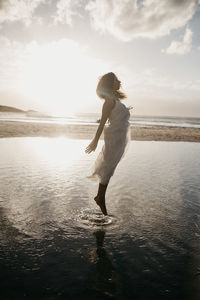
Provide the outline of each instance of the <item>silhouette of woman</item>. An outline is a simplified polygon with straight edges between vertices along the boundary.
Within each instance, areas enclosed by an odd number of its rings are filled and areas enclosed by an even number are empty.
[[[85,150],[86,153],[90,153],[96,149],[100,137],[104,128],[104,144],[101,151],[98,156],[94,165],[92,175],[87,178],[95,179],[95,178],[99,180],[99,186],[97,195],[94,199],[104,215],[107,215],[105,200],[105,194],[110,179],[114,172],[117,165],[123,156],[130,137],[130,127],[129,120],[130,114],[129,109],[120,100],[124,99],[126,95],[120,91],[121,83],[114,73],[110,72],[101,77],[98,83],[96,91],[99,97],[104,100],[101,119],[95,137]],[[105,126],[107,119],[109,124]]]

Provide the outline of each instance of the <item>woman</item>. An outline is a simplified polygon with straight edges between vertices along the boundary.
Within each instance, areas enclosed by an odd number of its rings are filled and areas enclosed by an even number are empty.
[[[130,138],[130,128],[129,121],[130,114],[129,109],[123,104],[120,101],[126,97],[126,95],[120,91],[121,82],[119,81],[117,77],[114,73],[110,72],[102,76],[99,81],[96,91],[98,96],[104,100],[102,111],[102,116],[95,137],[85,150],[86,153],[90,153],[96,149],[99,139],[103,130],[104,129],[104,144],[100,153],[94,165],[93,174],[88,178],[97,178],[99,181],[99,186],[97,195],[94,199],[100,207],[103,214],[107,216],[107,212],[105,202],[105,195],[106,191],[110,178],[113,174],[117,165],[122,157],[125,151],[126,146]],[[104,128],[106,120],[109,120],[109,125]]]

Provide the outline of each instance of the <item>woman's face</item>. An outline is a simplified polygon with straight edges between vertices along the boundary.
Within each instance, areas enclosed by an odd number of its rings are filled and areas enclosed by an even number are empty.
[[[119,90],[120,88],[121,83],[116,76],[114,79],[113,88],[113,90]]]

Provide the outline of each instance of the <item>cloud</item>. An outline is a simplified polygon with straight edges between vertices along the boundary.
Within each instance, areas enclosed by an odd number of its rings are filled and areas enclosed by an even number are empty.
[[[192,45],[192,41],[193,33],[188,27],[186,30],[182,41],[172,41],[170,45],[166,50],[162,50],[162,52],[164,52],[168,54],[175,54],[182,55],[186,54],[190,52]]]
[[[0,36],[0,46],[1,44],[0,53],[0,90],[8,88],[11,89],[15,88],[17,85],[17,80],[19,79],[21,70],[21,66],[26,58],[27,54],[27,50],[23,44],[18,42],[9,40],[8,38],[4,36]]]
[[[174,29],[180,28],[187,24],[194,14],[197,9],[199,1],[195,0],[170,0],[166,1],[154,0],[145,0],[141,1],[133,0],[94,0],[96,1],[91,1],[86,5],[86,9],[89,13],[92,26],[97,30],[103,32],[107,32],[122,40],[128,41],[134,38],[142,37],[149,38],[156,38],[167,35]]]
[[[42,3],[46,1],[47,0],[0,0],[0,24],[1,24],[8,21],[12,22],[15,21],[22,21],[25,25],[29,25],[31,23],[35,9]]]
[[[54,16],[54,20],[55,24],[60,23],[65,24],[72,25],[72,18],[77,15],[81,16],[77,9],[77,7],[81,5],[81,1],[79,0],[59,0],[56,5],[57,7],[56,15]]]
[[[60,23],[65,24],[72,25],[72,20],[73,16],[81,16],[79,11],[79,7],[81,7],[83,3],[83,0],[58,0],[53,2],[52,0],[13,0],[0,0],[0,24],[3,24],[5,22],[22,21],[25,25],[29,25],[32,21],[32,20],[36,18],[34,14],[36,10],[40,4],[50,4],[52,8],[55,6],[53,18],[54,20],[54,24]],[[37,17],[40,22],[42,17]],[[45,14],[48,15],[48,12]]]
[[[26,25],[29,25],[36,17],[35,13],[40,4],[49,4],[54,10],[54,14],[52,17],[55,25],[59,23],[71,25],[75,15],[81,17],[84,15],[84,8],[89,14],[91,24],[96,30],[109,33],[122,40],[127,41],[138,37],[151,38],[156,38],[167,35],[174,29],[180,28],[186,25],[193,16],[197,9],[200,2],[200,0],[170,0],[166,1],[154,0],[77,0],[19,0],[0,0],[0,25],[6,22],[21,21]],[[47,11],[43,18],[48,15]]]

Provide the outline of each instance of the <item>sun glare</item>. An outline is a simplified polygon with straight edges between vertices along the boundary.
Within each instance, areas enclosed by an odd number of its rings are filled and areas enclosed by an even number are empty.
[[[82,49],[74,42],[70,40],[61,40],[47,44],[39,45],[36,43],[31,43],[28,48],[26,62],[23,67],[21,80],[20,83],[20,89],[23,94],[28,97],[45,110],[52,113],[66,115],[72,114],[77,111],[81,111],[85,106],[84,101],[90,101],[94,99],[95,91],[95,87],[99,74],[103,73],[104,69],[104,65],[102,61],[89,57],[86,53],[86,49]]]
[[[72,166],[74,162],[81,158],[80,157],[85,155],[84,150],[84,148],[88,142],[87,140],[85,141],[73,139],[69,139],[64,137],[60,137],[56,138],[30,138],[28,144],[27,143],[28,151],[33,153],[34,156],[35,154],[36,160],[49,162],[47,163],[50,165],[56,163],[56,165],[63,165],[64,167],[68,167]]]

